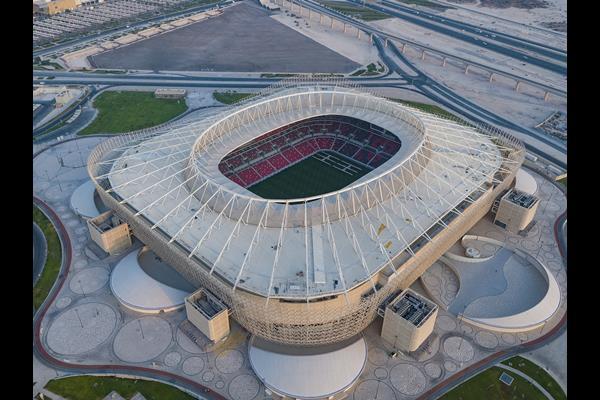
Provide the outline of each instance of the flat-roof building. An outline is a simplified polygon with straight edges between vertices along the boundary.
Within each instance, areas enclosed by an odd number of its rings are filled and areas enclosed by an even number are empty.
[[[399,350],[410,352],[415,351],[429,336],[432,333],[437,315],[438,306],[431,301],[411,290],[407,289],[386,306],[384,316],[381,334],[382,338]]]
[[[510,190],[497,201],[493,210],[497,210],[493,223],[513,233],[518,233],[526,229],[532,222],[539,204],[539,200],[536,196],[514,189]]]

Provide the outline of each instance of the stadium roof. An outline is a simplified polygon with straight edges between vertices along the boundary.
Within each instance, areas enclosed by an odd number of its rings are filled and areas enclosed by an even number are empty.
[[[123,139],[123,145],[113,150],[93,167],[94,178],[107,192],[145,218],[150,224],[183,247],[199,265],[228,282],[236,289],[242,289],[270,298],[305,299],[343,293],[367,281],[377,291],[374,276],[386,267],[392,273],[398,266],[390,261],[399,255],[410,258],[420,240],[430,240],[430,228],[444,226],[497,181],[496,173],[507,171],[512,161],[506,157],[510,139],[416,110],[360,90],[335,83],[309,83],[270,90],[210,118],[183,123]],[[221,158],[241,145],[270,130],[293,122],[324,114],[352,116],[381,126],[401,138],[402,148],[392,158],[354,183],[338,191],[301,199],[263,199],[226,178],[217,168]]]

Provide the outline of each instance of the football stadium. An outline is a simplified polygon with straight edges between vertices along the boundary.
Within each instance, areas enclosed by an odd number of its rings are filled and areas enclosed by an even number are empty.
[[[226,306],[233,318],[258,339],[285,345],[307,346],[328,345],[351,340],[371,323],[386,305],[420,276],[490,210],[495,200],[509,189],[526,154],[521,141],[505,133],[430,114],[387,99],[341,80],[295,80],[287,80],[208,118],[190,118],[145,131],[112,137],[95,147],[88,160],[89,173],[104,204],[126,222],[135,236],[196,288],[204,289]]]

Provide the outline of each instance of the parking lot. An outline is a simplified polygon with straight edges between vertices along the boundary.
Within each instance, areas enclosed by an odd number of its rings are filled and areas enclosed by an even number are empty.
[[[63,13],[47,17],[34,16],[33,27],[33,45],[77,33],[83,33],[111,25],[117,26],[120,21],[162,12],[176,5],[188,2],[190,0],[115,0],[97,4],[82,6],[68,13]]]
[[[91,63],[98,68],[188,71],[210,70],[240,72],[297,72],[346,73],[358,68],[358,64],[269,17],[270,13],[254,3],[244,2],[226,9],[221,16],[196,23],[144,40],[90,57]]]

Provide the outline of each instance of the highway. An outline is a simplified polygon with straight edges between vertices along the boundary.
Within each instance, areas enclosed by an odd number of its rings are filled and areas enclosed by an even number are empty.
[[[486,125],[497,126],[515,131],[530,137],[561,153],[564,157],[559,158],[540,149],[524,140],[526,147],[532,152],[538,154],[561,167],[566,169],[566,146],[562,142],[531,129],[521,126],[477,105],[471,101],[459,95],[447,87],[435,81],[419,70],[391,43],[385,48],[383,42],[378,36],[374,40],[382,58],[389,68],[399,74],[426,96],[472,121],[478,122]],[[401,68],[400,62],[405,67]]]
[[[407,21],[431,30],[495,51],[499,49],[503,51],[510,48],[500,47],[491,42],[496,42],[529,51],[563,63],[567,63],[567,55],[564,50],[539,43],[530,40],[459,21],[428,12],[421,9],[417,10],[398,3],[386,0],[379,1],[384,7],[370,3],[365,3],[366,7]],[[531,63],[531,58],[520,52],[514,52],[518,57],[508,54],[514,58],[520,58]],[[361,0],[347,0],[361,6]],[[482,44],[487,41],[487,45]]]
[[[420,71],[391,43],[385,48],[380,38],[375,35],[374,40],[383,60],[390,70],[400,75],[401,79],[391,77],[379,79],[371,78],[354,78],[350,80],[364,87],[374,88],[383,87],[405,87],[411,85],[424,95],[472,121],[510,129],[528,136],[565,155],[559,159],[557,155],[537,149],[535,145],[526,143],[527,147],[533,152],[566,169],[566,146],[556,139],[544,135],[534,130],[521,126],[477,105],[446,87],[436,82]],[[251,89],[260,89],[268,87],[279,81],[280,79],[240,77],[223,77],[207,76],[195,77],[173,76],[161,74],[113,74],[70,72],[44,72],[34,72],[33,83],[73,84],[127,86],[170,87],[174,86],[183,87],[191,87]],[[41,79],[48,76],[55,77],[51,80]],[[402,68],[399,63],[403,64]]]
[[[531,85],[561,96],[566,96],[566,91],[565,89],[552,86],[529,79],[522,76],[516,75],[508,71],[498,69],[492,65],[482,64],[441,50],[394,35],[371,26],[335,10],[328,8],[313,0],[298,0],[297,2],[316,11],[337,19],[354,26],[368,34],[375,34],[381,37],[399,41],[421,49],[427,50],[435,54],[462,62],[464,64],[481,68],[487,71],[499,74]],[[566,75],[566,67],[564,72]]]

